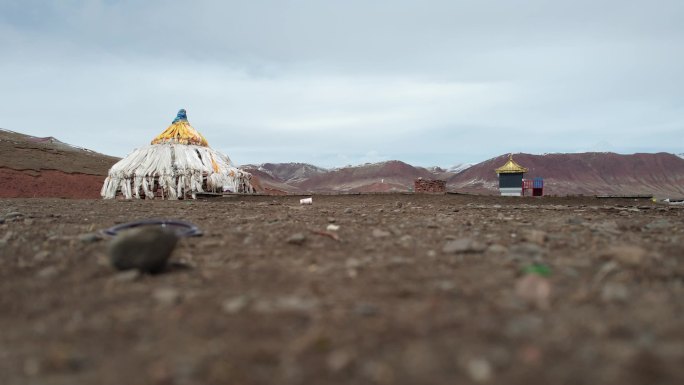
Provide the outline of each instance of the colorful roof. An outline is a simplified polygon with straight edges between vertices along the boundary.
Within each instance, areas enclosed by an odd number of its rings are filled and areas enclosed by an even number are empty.
[[[208,143],[204,137],[194,128],[190,124],[187,118],[186,111],[185,109],[180,109],[177,116],[169,127],[152,140],[151,144],[172,143],[197,145],[202,146],[208,146]]]
[[[511,154],[509,154],[509,158],[507,162],[502,166],[495,170],[497,174],[516,173],[524,173],[528,171],[528,169],[523,167],[514,161]]]

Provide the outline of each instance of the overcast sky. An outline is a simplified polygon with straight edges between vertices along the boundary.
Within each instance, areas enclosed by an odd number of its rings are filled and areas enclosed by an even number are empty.
[[[229,155],[236,164],[299,161],[328,167],[396,159],[423,166],[478,162],[508,152],[538,153],[591,151],[684,153],[684,0],[460,0],[336,0],[165,1],[65,0],[0,0],[0,127],[37,136],[49,136],[110,155],[123,156],[145,144],[168,126],[179,108],[187,108],[190,123],[206,136],[211,146]]]

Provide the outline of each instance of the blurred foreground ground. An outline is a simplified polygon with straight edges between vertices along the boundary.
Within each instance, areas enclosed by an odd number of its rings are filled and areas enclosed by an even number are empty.
[[[532,384],[684,384],[684,209],[640,201],[581,198],[512,198],[461,196],[367,195],[363,196],[314,196],[313,206],[299,206],[299,197],[237,197],[198,201],[120,201],[32,199],[0,199],[0,309],[0,384],[445,384],[449,383]],[[105,240],[97,241],[87,234],[118,224],[142,218],[172,218],[193,221],[206,235],[182,240],[172,256],[175,268],[155,276],[116,272],[108,265]],[[330,222],[340,226],[337,240],[322,234]]]

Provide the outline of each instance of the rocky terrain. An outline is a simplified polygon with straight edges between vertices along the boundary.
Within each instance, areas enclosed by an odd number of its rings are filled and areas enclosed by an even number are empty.
[[[474,196],[381,194],[353,196],[313,196],[313,205],[301,206],[297,197],[248,196],[192,201],[124,201],[37,199],[0,199],[0,384],[366,384],[684,384],[684,232],[684,209],[645,201],[583,198],[515,198]],[[113,269],[106,252],[111,241],[97,231],[125,222],[149,218],[173,218],[193,222],[205,236],[180,239],[167,270],[155,275]]]

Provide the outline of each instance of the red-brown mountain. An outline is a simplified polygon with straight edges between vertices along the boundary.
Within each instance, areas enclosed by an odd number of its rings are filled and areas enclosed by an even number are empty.
[[[409,191],[415,179],[420,177],[425,178],[435,178],[434,174],[426,169],[412,166],[400,161],[388,161],[379,163],[367,164],[359,166],[345,167],[318,174],[295,184],[300,189],[313,192],[376,192]]]
[[[99,198],[99,193],[108,170],[118,159],[82,148],[69,145],[58,140],[53,137],[36,137],[0,129],[0,197],[52,197],[75,198]]]
[[[653,194],[660,197],[684,197],[684,159],[670,153],[641,153],[626,155],[611,153],[583,153],[534,155],[521,153],[513,156],[516,162],[529,169],[526,178],[543,177],[545,182],[545,194],[560,195],[573,195],[578,194],[589,195],[612,194],[618,195],[639,194]],[[449,178],[448,187],[453,190],[466,192],[489,193],[496,193],[497,177],[494,170],[506,162],[508,155],[501,155],[473,166]]]

